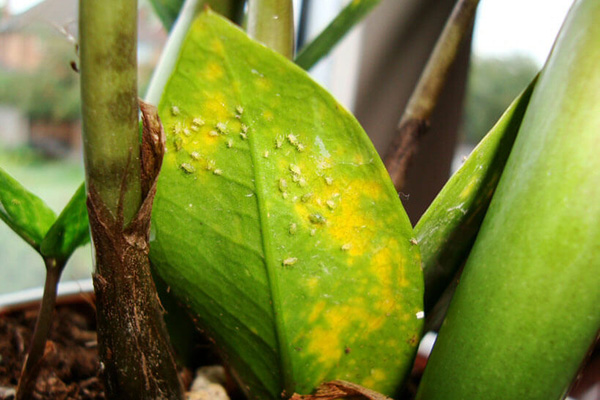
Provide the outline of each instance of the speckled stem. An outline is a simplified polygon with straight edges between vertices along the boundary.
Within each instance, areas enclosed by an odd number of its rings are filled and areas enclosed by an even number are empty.
[[[142,201],[139,174],[140,157],[139,144],[137,96],[137,64],[136,51],[137,29],[137,1],[123,0],[106,0],[102,1],[80,0],[80,31],[81,82],[84,154],[87,186],[93,185],[109,211],[116,217],[122,184],[126,189],[123,194],[123,221],[126,226],[136,213]]]
[[[295,45],[294,36],[293,13],[293,5],[291,0],[250,0],[248,14],[247,31],[250,36],[290,59],[294,56]]]

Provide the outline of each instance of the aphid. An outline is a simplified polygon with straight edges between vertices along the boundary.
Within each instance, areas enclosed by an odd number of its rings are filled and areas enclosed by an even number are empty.
[[[415,316],[416,316],[417,319],[422,319],[426,316],[425,315],[424,311],[420,311],[418,312],[417,312]]]
[[[197,132],[199,129],[200,128],[196,125],[192,124],[190,128],[193,131]]]
[[[298,139],[294,134],[290,133],[287,137],[289,142],[293,145],[296,146],[298,143]]]
[[[234,140],[230,139],[226,142],[227,147],[229,148],[233,147],[233,141]]]
[[[418,242],[416,238],[411,238],[410,241],[411,244],[416,245],[418,244]]]
[[[305,203],[309,201],[312,197],[313,195],[312,191],[301,196],[301,201]]]
[[[341,246],[341,250],[345,251],[349,251],[351,249],[352,245],[349,243],[347,243]]]
[[[331,210],[335,209],[336,205],[334,201],[332,200],[328,200],[327,199],[326,204]]]
[[[210,171],[214,170],[215,168],[215,161],[213,160],[208,160],[207,162],[206,169]]]
[[[299,182],[297,182],[300,187],[305,187],[307,183],[305,179],[306,178],[300,177],[298,181]]]
[[[314,224],[325,224],[327,221],[327,219],[319,213],[309,214],[309,221]]]
[[[239,105],[234,109],[236,109],[236,113],[240,116],[243,114],[244,110],[245,109],[241,106]]]
[[[178,136],[174,138],[174,146],[176,151],[178,151],[182,149],[183,145],[183,141],[181,137]]]
[[[275,147],[278,149],[282,147],[284,140],[285,139],[281,136],[278,136],[276,139],[275,143]]]
[[[279,189],[282,193],[285,192],[288,186],[287,181],[283,178],[279,180]]]
[[[326,184],[328,185],[332,185],[333,183],[333,178],[332,178],[328,176],[326,176],[325,179]]]
[[[247,134],[243,131],[239,133],[241,134],[240,135],[243,140],[246,140],[247,138]]]
[[[316,229],[312,228],[314,229],[311,229],[310,234],[311,236],[315,236],[316,234]]]
[[[201,156],[202,155],[198,152],[195,151],[190,153],[190,157],[195,160],[200,160]]]
[[[300,152],[304,151],[305,147],[302,143],[298,143],[296,146],[296,149]]]
[[[227,132],[226,133],[227,128],[226,124],[220,122],[216,124],[216,128],[219,133],[226,134]]]
[[[292,236],[293,235],[297,232],[297,224],[295,223],[290,223],[289,228],[289,232]]]
[[[269,156],[269,152],[268,150],[263,153],[264,158],[268,158]]]
[[[282,195],[283,199],[287,199],[288,198],[288,194],[287,192],[283,192]]]
[[[213,172],[214,175],[218,175],[218,176],[222,175],[223,171],[220,169],[215,169]]]
[[[282,261],[282,265],[285,266],[291,266],[295,264],[299,260],[295,257],[290,257],[288,258],[287,258]]]
[[[209,136],[214,137],[220,136],[219,135],[219,133],[217,131],[213,130],[212,130],[208,132]]]
[[[247,125],[243,124],[241,124],[241,131],[244,133],[248,133],[249,127]]]
[[[173,116],[176,116],[180,114],[180,109],[176,106],[172,106],[171,108],[171,112]]]
[[[188,163],[182,163],[180,166],[180,167],[184,172],[188,174],[191,174],[196,171],[195,170],[194,166]]]
[[[193,119],[192,124],[198,127],[205,125],[205,123],[201,118],[197,117]]]
[[[294,164],[290,164],[289,168],[292,173],[297,175],[301,175],[302,174],[301,170],[298,166]]]
[[[183,133],[184,135],[189,137],[191,133],[189,129],[185,128],[184,130],[183,128]]]

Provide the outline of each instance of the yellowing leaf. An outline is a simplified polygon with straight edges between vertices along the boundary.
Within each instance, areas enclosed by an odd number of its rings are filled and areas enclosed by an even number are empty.
[[[216,342],[250,398],[263,399],[310,392],[322,382],[337,379],[351,381],[387,395],[395,392],[410,369],[422,327],[423,287],[418,247],[411,243],[413,232],[392,184],[376,152],[356,120],[297,66],[247,37],[242,31],[208,11],[197,19],[183,45],[175,70],[165,89],[159,110],[167,135],[167,148],[153,213],[151,256],[157,272],[180,300],[188,304],[198,323]]]

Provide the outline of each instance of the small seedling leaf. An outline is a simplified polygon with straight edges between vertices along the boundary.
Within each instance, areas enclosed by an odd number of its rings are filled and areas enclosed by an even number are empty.
[[[30,192],[4,170],[0,167],[0,218],[16,233],[35,249],[39,252],[41,243],[49,228],[56,219],[54,211],[49,208],[42,199]]]
[[[54,258],[62,260],[67,260],[77,247],[84,245],[89,241],[89,227],[86,203],[86,195],[85,186],[83,183],[78,189],[45,236],[41,244],[41,252],[44,257]]]

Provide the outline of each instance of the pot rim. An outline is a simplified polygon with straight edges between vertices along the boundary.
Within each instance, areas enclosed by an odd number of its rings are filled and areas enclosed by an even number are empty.
[[[4,294],[0,294],[0,315],[10,312],[32,308],[38,306],[43,294],[43,286],[41,286]],[[59,282],[57,294],[57,305],[84,300],[89,301],[90,297],[93,293],[93,283],[91,278],[85,279]]]

